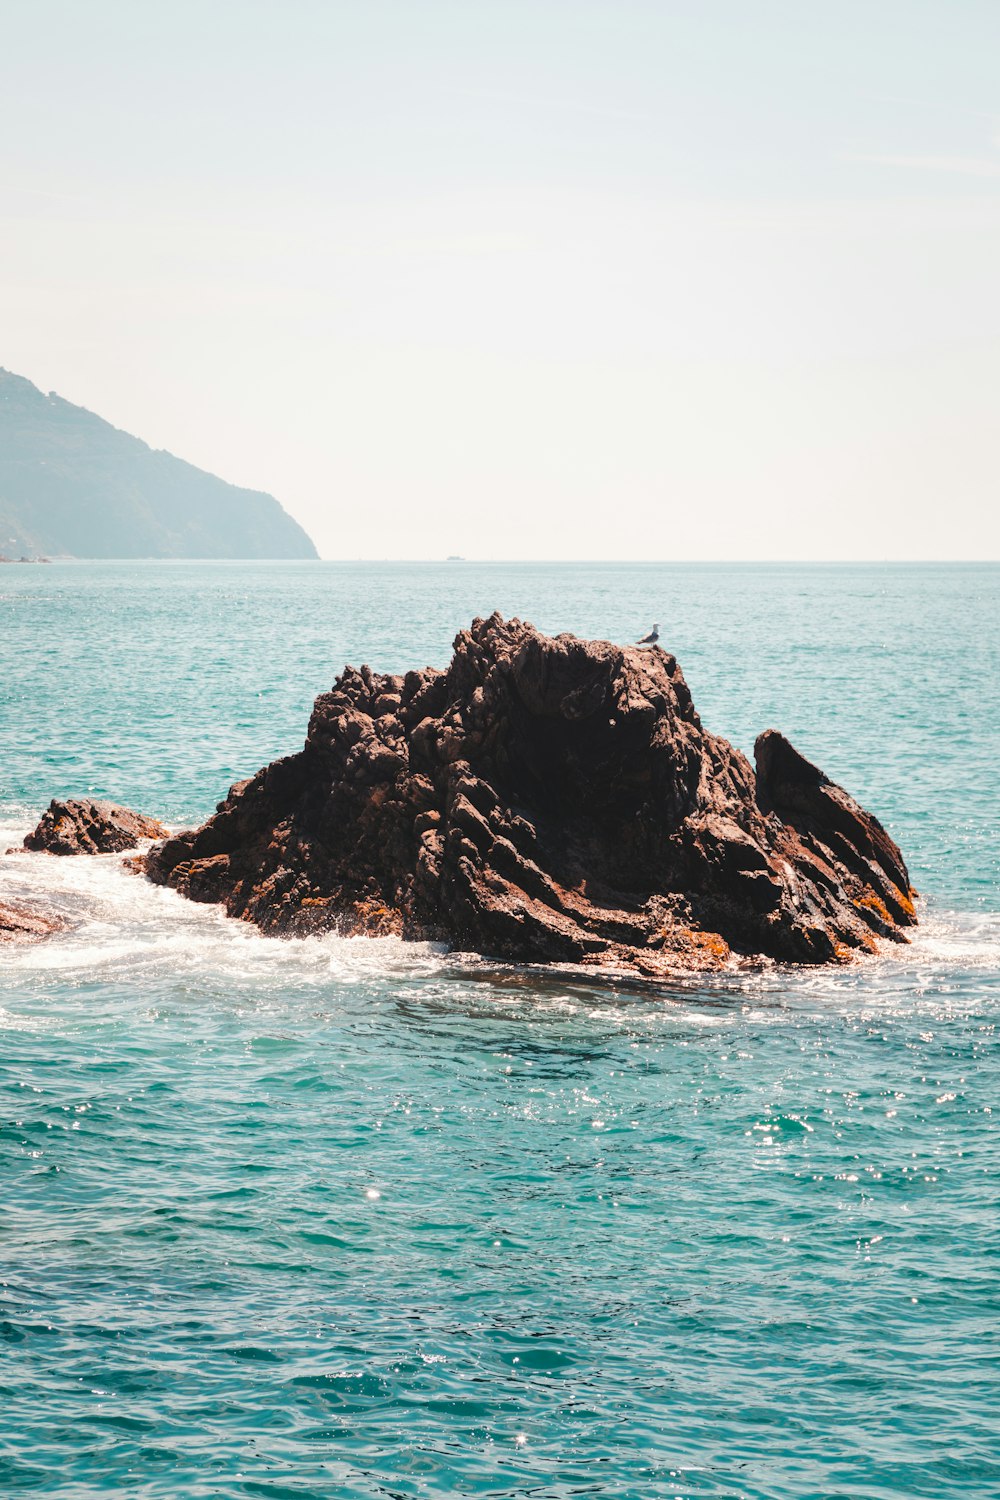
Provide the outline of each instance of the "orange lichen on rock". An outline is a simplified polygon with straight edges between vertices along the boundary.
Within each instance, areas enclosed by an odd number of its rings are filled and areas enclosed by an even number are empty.
[[[897,899],[905,914],[915,922],[916,916],[914,899],[917,893],[911,888],[905,892],[897,888]]]
[[[403,921],[400,913],[376,901],[355,903],[345,915],[346,919],[339,924],[341,930],[345,935],[398,936],[403,932]]]
[[[874,912],[888,925],[893,925],[893,919],[884,901],[873,892],[869,891],[855,902],[857,906]]]
[[[732,957],[732,952],[728,943],[717,933],[698,930],[689,930],[685,935],[687,942],[697,952],[703,953],[723,965],[730,961]]]

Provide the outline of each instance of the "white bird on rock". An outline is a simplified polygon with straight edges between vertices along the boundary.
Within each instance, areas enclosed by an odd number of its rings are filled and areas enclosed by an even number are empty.
[[[659,639],[659,625],[655,622],[649,634],[639,640],[636,644],[642,646],[652,646],[656,645]]]

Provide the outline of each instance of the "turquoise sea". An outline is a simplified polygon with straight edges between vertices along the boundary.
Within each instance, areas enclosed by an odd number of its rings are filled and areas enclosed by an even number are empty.
[[[0,896],[50,901],[74,920],[70,931],[32,949],[0,949],[0,1496],[301,1500],[305,1497],[715,1497],[720,1500],[1000,1496],[998,1125],[1000,1121],[1000,566],[61,563],[0,569]],[[646,992],[506,968],[397,941],[273,940],[127,874],[118,861],[7,855],[54,794],[105,794],[180,826],[205,817],[232,782],[301,743],[311,702],[347,661],[389,670],[446,662],[455,631],[495,607],[547,629],[631,641],[656,621],[684,669],[705,724],[747,749],[772,724],[882,818],[904,850],[922,899],[922,924],[910,948],[837,972],[768,968]]]

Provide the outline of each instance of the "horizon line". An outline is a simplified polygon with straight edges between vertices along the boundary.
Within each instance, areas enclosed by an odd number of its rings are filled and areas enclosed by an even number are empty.
[[[87,557],[58,556],[2,559],[5,564],[110,563],[289,563],[306,566],[324,563],[344,565],[367,564],[432,565],[577,566],[581,565],[634,566],[839,566],[971,566],[1000,564],[1000,557],[833,557],[689,557],[677,558],[583,557],[538,557],[516,558],[495,556],[477,557],[455,556],[402,557],[382,556],[333,557],[228,557],[194,556],[190,557],[120,556]]]

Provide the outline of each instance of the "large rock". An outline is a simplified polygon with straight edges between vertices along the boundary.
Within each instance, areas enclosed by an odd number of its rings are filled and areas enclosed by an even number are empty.
[[[33,942],[38,941],[65,927],[66,923],[54,914],[41,912],[0,901],[0,943],[15,942]]]
[[[36,827],[24,840],[24,849],[64,855],[116,853],[136,848],[140,840],[165,838],[168,831],[161,823],[113,803],[86,799],[58,800],[54,799]]]
[[[146,860],[149,876],[197,900],[223,902],[228,912],[273,933],[301,934],[324,930],[441,939],[458,948],[518,961],[569,962],[655,975],[722,966],[737,954],[813,963],[836,962],[876,948],[878,938],[898,940],[915,920],[909,879],[901,855],[879,823],[771,731],[758,741],[759,775],[734,746],[704,731],[674,656],[566,636],[548,639],[529,625],[495,615],[459,634],[448,671],[425,670],[398,677],[349,668],[315,704],[304,749],[236,785],[205,826],[155,845]]]

